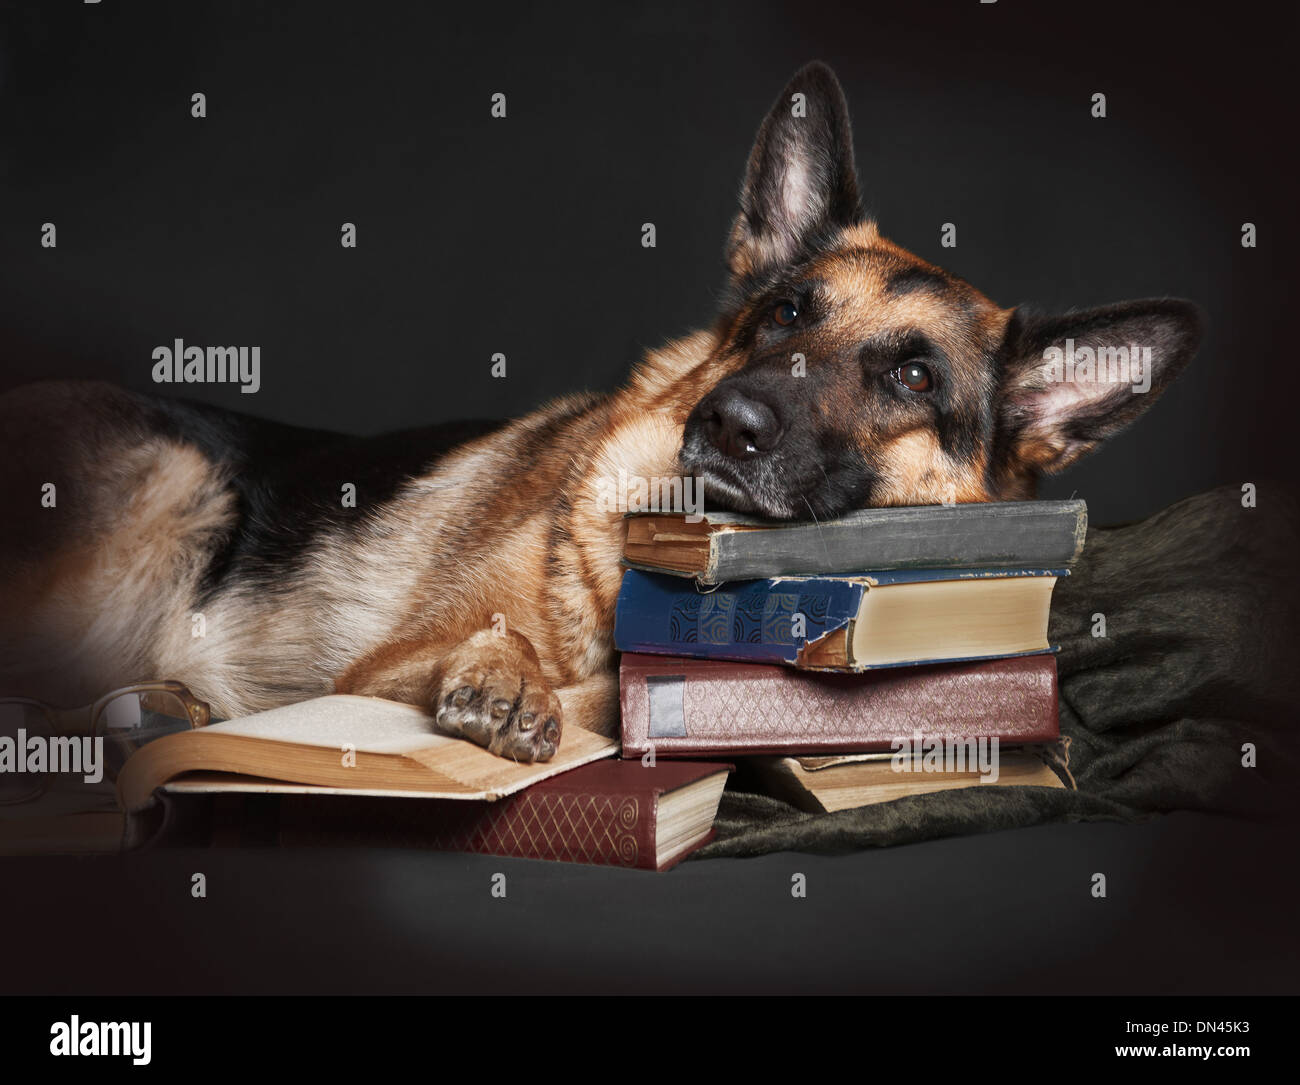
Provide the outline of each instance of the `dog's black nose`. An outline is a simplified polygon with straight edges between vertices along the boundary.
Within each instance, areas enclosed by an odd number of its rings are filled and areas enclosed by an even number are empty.
[[[733,458],[746,458],[770,451],[778,444],[782,432],[780,422],[773,410],[765,404],[750,398],[733,387],[717,390],[704,405],[703,422],[708,439],[723,453]]]

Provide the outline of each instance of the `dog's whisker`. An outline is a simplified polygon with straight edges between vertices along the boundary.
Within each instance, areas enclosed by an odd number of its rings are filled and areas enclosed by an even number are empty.
[[[824,539],[819,519],[817,517],[813,508],[805,495],[800,496],[809,510],[817,526],[818,538],[822,545],[825,554],[829,562],[829,551]],[[825,475],[824,468],[821,472]],[[830,479],[827,479],[828,484]]]

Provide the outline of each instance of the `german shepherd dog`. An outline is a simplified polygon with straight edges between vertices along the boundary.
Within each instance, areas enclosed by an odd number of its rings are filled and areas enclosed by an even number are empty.
[[[1038,475],[1063,469],[1144,412],[1189,361],[1201,336],[1199,312],[1185,300],[1142,300],[1046,319],[999,307],[970,285],[887,241],[861,210],[846,101],[831,70],[817,63],[798,71],[757,132],[726,250],[727,286],[715,325],[652,351],[617,394],[567,396],[509,424],[458,424],[369,440],[316,433],[94,383],[56,382],[20,387],[2,399],[7,511],[19,516],[0,538],[5,616],[0,626],[0,691],[76,705],[129,682],[177,677],[227,718],[334,691],[380,696],[423,706],[438,729],[522,762],[551,759],[560,743],[563,718],[616,720],[613,620],[625,526],[600,495],[600,479],[696,477],[712,503],[776,519],[825,519],[862,507],[1032,498]],[[1064,347],[1099,357],[1150,348],[1145,388],[1096,364],[1060,377]],[[357,485],[358,508],[340,509],[341,485]],[[205,636],[192,636],[194,615],[203,614]],[[40,498],[50,482],[58,499],[50,508]]]

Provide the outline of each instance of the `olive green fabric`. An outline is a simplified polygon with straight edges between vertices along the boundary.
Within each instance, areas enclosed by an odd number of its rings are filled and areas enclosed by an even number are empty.
[[[1300,699],[1300,565],[1300,509],[1280,488],[1260,486],[1256,507],[1243,507],[1241,489],[1229,486],[1187,499],[1140,523],[1091,531],[1073,575],[1058,582],[1053,600],[1049,639],[1059,645],[1060,725],[1070,740],[1070,764],[1078,791],[1043,788],[974,788],[917,796],[829,814],[810,814],[757,792],[742,762],[721,803],[716,838],[694,857],[749,856],[784,850],[836,852],[1058,821],[1096,820],[1137,821],[1159,812],[1194,810],[1264,818],[1292,812],[1300,784],[1295,740]],[[1257,767],[1243,767],[1244,743],[1256,745]],[[1093,636],[1098,614],[1105,617],[1105,636]]]

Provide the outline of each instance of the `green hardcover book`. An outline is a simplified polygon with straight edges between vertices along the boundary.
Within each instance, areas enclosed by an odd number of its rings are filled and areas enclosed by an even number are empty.
[[[1061,501],[1031,501],[866,509],[832,521],[791,523],[770,522],[728,513],[709,513],[690,518],[680,513],[629,516],[624,561],[630,567],[694,578],[705,584],[792,575],[840,575],[872,570],[984,568],[1068,568],[1081,553],[1087,528],[1086,503],[1078,499]]]

